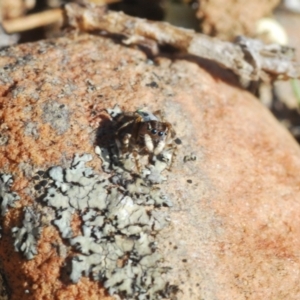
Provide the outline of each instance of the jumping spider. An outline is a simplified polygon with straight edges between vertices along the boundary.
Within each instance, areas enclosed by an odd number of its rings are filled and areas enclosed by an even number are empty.
[[[132,112],[122,112],[117,106],[112,110],[108,110],[108,112],[116,123],[115,139],[120,155],[132,154],[135,159],[137,170],[140,172],[139,156],[144,155],[148,155],[149,162],[155,162],[156,158],[160,156],[164,150],[171,150],[174,157],[175,144],[174,146],[173,140],[175,136],[175,132],[170,123],[165,121],[160,110],[153,113],[140,110]],[[173,162],[169,162],[169,166]]]

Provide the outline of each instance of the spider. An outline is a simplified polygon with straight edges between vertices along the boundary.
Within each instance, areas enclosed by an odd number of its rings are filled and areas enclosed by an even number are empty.
[[[138,155],[148,155],[149,161],[151,162],[155,162],[157,156],[159,156],[165,149],[169,149],[173,150],[175,148],[172,141],[175,136],[175,132],[170,123],[165,121],[160,110],[153,113],[140,110],[136,110],[135,112],[123,112],[117,107],[112,110],[108,111],[116,123],[115,141],[121,155],[125,154],[132,153],[135,158],[138,171],[140,171],[140,165],[138,159]]]

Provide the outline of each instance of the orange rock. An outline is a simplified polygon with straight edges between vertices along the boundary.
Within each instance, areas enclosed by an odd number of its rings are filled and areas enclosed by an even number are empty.
[[[9,138],[5,145],[0,146],[0,173],[12,174],[15,179],[11,189],[21,197],[14,208],[10,208],[4,219],[0,251],[0,256],[12,299],[111,299],[99,283],[83,276],[77,284],[70,283],[69,274],[62,269],[67,257],[74,255],[69,246],[61,252],[63,242],[58,230],[46,218],[51,215],[51,208],[45,218],[43,229],[37,245],[38,254],[28,262],[22,254],[15,252],[11,228],[22,226],[23,211],[22,206],[38,205],[34,175],[41,170],[45,171],[54,166],[68,167],[74,155],[86,153],[92,154],[93,158],[87,165],[101,175],[101,162],[94,152],[97,131],[105,126],[105,119],[101,114],[102,109],[111,107],[117,103],[126,110],[132,111],[142,107],[152,111],[163,109],[182,142],[171,171],[166,173],[168,181],[161,186],[173,201],[173,207],[165,210],[169,212],[172,224],[161,231],[156,237],[158,249],[164,259],[164,265],[173,267],[166,275],[169,282],[179,287],[178,299],[298,299],[300,295],[299,280],[300,217],[299,184],[300,151],[297,144],[272,116],[251,94],[236,87],[232,75],[209,64],[205,65],[177,58],[159,58],[154,64],[141,51],[121,46],[109,39],[85,34],[1,49],[0,54],[0,64],[3,69],[0,75],[0,93],[1,121]],[[74,216],[72,228],[78,232],[80,220]],[[197,160],[188,160],[188,155],[195,155]]]

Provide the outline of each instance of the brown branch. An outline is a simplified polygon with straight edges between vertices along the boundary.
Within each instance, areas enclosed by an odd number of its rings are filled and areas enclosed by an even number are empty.
[[[9,33],[14,33],[21,32],[40,27],[52,24],[63,20],[63,12],[62,10],[57,8],[58,9],[54,9],[34,14],[26,16],[19,18],[8,20],[3,21],[3,28],[4,26],[6,32]]]
[[[161,22],[155,22],[128,16],[121,12],[107,11],[104,7],[88,5],[82,6],[74,3],[70,3],[65,6],[68,24],[80,30],[89,32],[103,30],[113,34],[124,35],[126,44],[149,42],[149,40],[160,45],[170,45],[184,52],[214,61],[221,66],[231,70],[244,79],[257,80],[262,77],[267,73],[270,77],[284,79],[300,77],[300,66],[294,60],[293,52],[286,48],[276,45],[266,45],[259,41],[243,37],[238,39],[236,43],[225,42],[202,34],[196,33],[192,30],[175,27],[167,23]]]
[[[7,34],[22,32],[36,28],[49,25],[54,23],[63,21],[63,10],[59,8],[49,10],[17,18],[3,21],[2,24]],[[99,5],[105,5],[118,2],[122,0],[89,0],[89,2]]]

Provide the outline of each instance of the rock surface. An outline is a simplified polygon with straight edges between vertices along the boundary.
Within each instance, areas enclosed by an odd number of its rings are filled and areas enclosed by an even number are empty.
[[[27,261],[23,254],[15,252],[12,228],[21,226],[23,218],[23,207],[35,205],[36,194],[33,178],[37,171],[56,166],[68,167],[75,154],[93,154],[89,165],[95,172],[102,173],[100,159],[95,155],[96,133],[105,123],[100,111],[118,104],[130,112],[142,107],[152,111],[164,109],[168,121],[172,123],[182,143],[178,150],[177,158],[170,172],[165,172],[168,180],[162,187],[172,200],[173,206],[169,211],[171,225],[161,231],[156,237],[159,252],[164,258],[164,264],[173,267],[167,274],[169,283],[179,286],[178,299],[242,299],[300,299],[299,279],[300,217],[299,186],[300,148],[289,134],[253,96],[235,86],[230,74],[211,65],[179,58],[159,58],[155,62],[148,60],[143,52],[122,46],[107,38],[83,34],[2,49],[0,53],[0,86],[1,122],[0,171],[4,174],[11,174],[14,180],[9,192],[17,193],[20,198],[2,219],[2,233],[0,255],[11,299],[111,299],[100,283],[84,276],[76,285],[67,281],[62,269],[72,250],[66,249],[57,228],[48,223],[45,215],[37,247],[37,256]],[[72,230],[79,231],[80,220],[72,219]]]

